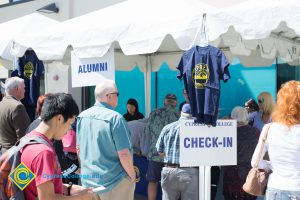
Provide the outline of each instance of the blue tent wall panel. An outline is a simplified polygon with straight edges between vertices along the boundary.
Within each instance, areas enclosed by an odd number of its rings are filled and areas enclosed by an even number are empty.
[[[180,81],[177,77],[177,71],[171,70],[170,70],[168,65],[164,63],[160,68],[161,69],[157,72],[152,72],[151,77],[152,81],[151,90],[152,97],[151,95],[151,110],[158,108],[163,107],[164,101],[163,101],[166,94],[171,93],[175,94],[176,95],[178,99],[178,103],[177,108],[178,108],[180,103],[185,100],[184,99],[183,94],[183,90],[184,86],[183,85],[183,81]],[[157,92],[155,92],[155,77],[155,73],[157,73]],[[155,107],[155,98],[157,98],[157,107]]]
[[[232,77],[225,83],[221,80],[221,92],[219,108],[219,116],[223,117],[230,114],[232,110],[235,106],[244,106],[245,101],[251,98],[255,99],[257,102],[257,97],[261,92],[266,91],[272,94],[274,100],[276,96],[276,65],[273,65],[265,67],[245,67],[238,63],[230,65],[229,70]]]
[[[115,110],[123,115],[124,114],[126,113],[126,105],[127,101],[129,98],[133,98],[137,100],[138,102],[139,107],[139,111],[145,115],[145,93],[144,74],[139,70],[138,66],[131,71],[116,71],[116,83],[120,94],[119,98],[118,105]]]
[[[231,78],[225,83],[221,80],[221,87],[220,108],[219,116],[222,117],[230,114],[232,109],[236,106],[244,106],[244,102],[250,98],[256,99],[259,94],[264,91],[270,92],[275,99],[276,95],[276,66],[274,65],[263,67],[245,67],[238,63],[234,63],[229,67]],[[144,74],[136,67],[133,71],[116,71],[116,81],[120,94],[119,102],[116,110],[122,114],[126,113],[126,103],[129,97],[132,97],[138,100],[140,112],[145,113],[145,97]],[[182,94],[183,85],[183,81],[178,80],[176,76],[178,71],[170,70],[167,64],[163,64],[158,72],[152,72],[151,75],[152,80],[151,83],[151,110],[158,108],[163,106],[163,102],[164,96],[168,93],[174,93],[178,99],[178,105],[185,100]],[[93,86],[91,97],[93,106],[94,101],[93,92],[94,88]],[[157,82],[156,84],[155,77],[157,75]],[[155,105],[157,97],[157,106]]]

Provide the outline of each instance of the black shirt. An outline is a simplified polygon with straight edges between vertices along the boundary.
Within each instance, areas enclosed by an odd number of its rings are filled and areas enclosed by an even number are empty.
[[[141,119],[145,118],[144,117],[144,115],[142,113],[138,112],[133,115],[132,115],[127,112],[127,113],[122,116],[127,120],[125,121],[131,121]]]

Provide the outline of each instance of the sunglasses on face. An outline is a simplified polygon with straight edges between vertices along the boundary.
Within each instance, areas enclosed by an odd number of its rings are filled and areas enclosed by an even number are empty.
[[[113,94],[117,95],[117,98],[119,96],[119,92],[114,92],[112,93],[108,93],[107,96],[111,94]]]

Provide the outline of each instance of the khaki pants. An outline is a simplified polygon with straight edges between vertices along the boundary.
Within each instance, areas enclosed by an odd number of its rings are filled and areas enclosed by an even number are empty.
[[[134,200],[134,192],[136,183],[134,181],[134,183],[128,178],[130,177],[125,177],[124,179],[111,190],[102,194],[96,195],[95,196],[93,199],[94,200]]]

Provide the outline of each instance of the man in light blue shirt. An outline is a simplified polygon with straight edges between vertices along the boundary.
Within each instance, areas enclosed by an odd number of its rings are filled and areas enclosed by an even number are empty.
[[[130,139],[130,132],[127,123],[121,114],[113,110],[117,105],[119,93],[114,82],[110,80],[105,80],[96,86],[95,91],[95,96],[96,102],[94,106],[84,111],[78,116],[77,123],[77,144],[79,152],[79,156],[81,161],[81,179],[83,186],[88,188],[92,187],[94,188],[103,185],[106,189],[98,193],[100,199],[105,200],[120,199],[133,200],[134,196],[135,182],[135,175],[132,158],[132,145]]]
[[[165,167],[163,167],[161,175],[161,183],[163,196],[163,200],[185,199],[194,200],[198,200],[199,194],[199,182],[199,172],[197,167],[181,167],[179,162],[180,158],[180,133],[180,121],[182,120],[193,119],[191,112],[190,104],[184,104],[181,111],[181,116],[179,120],[164,126],[157,141],[156,146],[158,152],[164,159]]]

